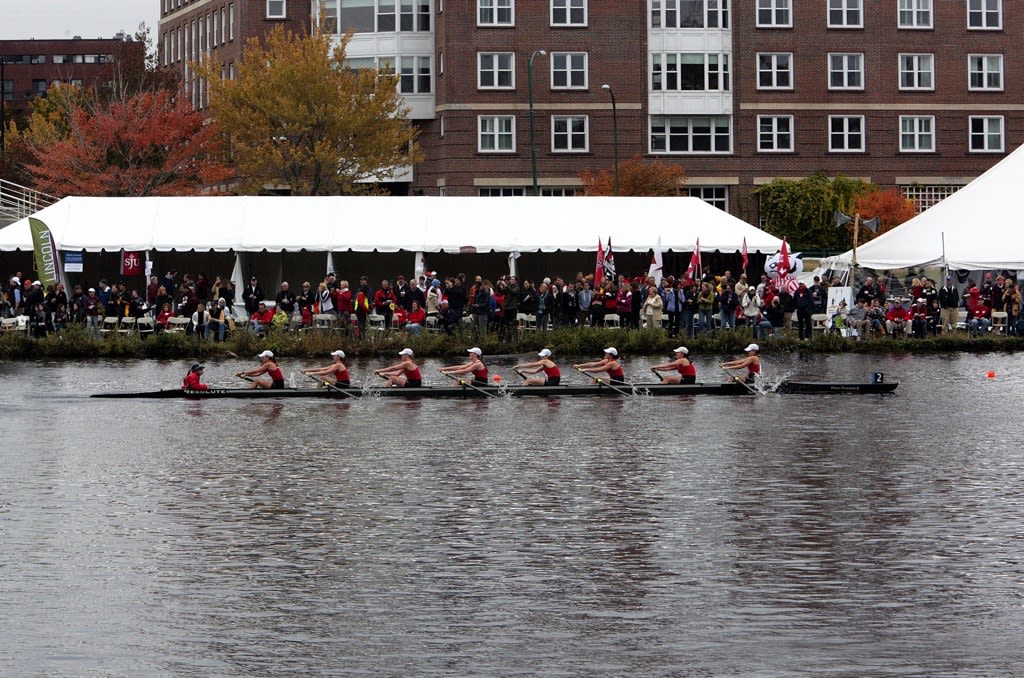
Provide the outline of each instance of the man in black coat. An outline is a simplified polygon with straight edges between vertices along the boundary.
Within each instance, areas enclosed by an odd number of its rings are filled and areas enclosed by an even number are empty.
[[[246,312],[251,316],[258,309],[260,301],[264,301],[264,293],[259,284],[256,276],[252,276],[248,284],[243,291],[243,301]]]

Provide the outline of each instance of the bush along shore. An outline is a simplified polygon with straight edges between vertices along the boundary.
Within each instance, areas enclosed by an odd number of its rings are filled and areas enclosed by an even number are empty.
[[[674,337],[659,329],[630,330],[597,328],[564,328],[547,331],[522,331],[505,340],[493,333],[478,335],[466,331],[450,334],[428,332],[412,335],[403,331],[373,332],[361,339],[338,333],[273,331],[261,336],[241,331],[231,334],[225,342],[206,341],[183,333],[160,333],[146,336],[113,334],[99,338],[89,337],[83,327],[73,326],[41,338],[29,338],[22,333],[6,332],[0,336],[0,360],[25,360],[59,358],[94,359],[158,359],[215,360],[219,357],[249,357],[269,348],[279,357],[324,358],[341,347],[349,357],[392,357],[403,347],[411,347],[418,357],[462,356],[468,346],[480,346],[485,356],[521,355],[549,348],[558,356],[599,356],[605,346],[616,346],[621,355],[665,355],[680,345],[686,345],[694,355],[739,355],[752,338],[749,329],[711,331],[692,338]],[[991,334],[976,337],[960,332],[922,339],[906,338],[877,338],[858,341],[823,332],[806,341],[799,340],[794,333],[758,341],[764,353],[802,352],[815,353],[895,353],[1015,351],[1024,349],[1024,338]]]

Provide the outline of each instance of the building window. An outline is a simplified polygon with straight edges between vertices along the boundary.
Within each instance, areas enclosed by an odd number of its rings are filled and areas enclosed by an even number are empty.
[[[793,116],[775,116],[766,115],[758,117],[758,152],[792,152],[794,148],[793,127]]]
[[[833,28],[863,28],[863,0],[828,0],[828,27]]]
[[[584,52],[570,53],[556,52],[551,54],[551,89],[585,89],[588,85],[588,55]]]
[[[395,0],[338,0],[340,3],[338,20],[337,24],[340,32],[371,33],[377,30],[384,32],[393,32],[396,28]],[[381,23],[380,27],[375,26],[375,12],[374,5],[378,5],[376,15]],[[334,0],[329,0],[330,5]]]
[[[728,0],[651,0],[651,27],[668,29],[685,28],[712,28],[729,29],[729,19]]]
[[[659,54],[651,54],[652,62],[651,85],[652,91],[730,91],[728,54],[686,53],[677,53]]]
[[[829,72],[829,90],[860,90],[864,89],[863,66],[863,54],[828,54]]]
[[[551,26],[568,27],[583,27],[587,26],[587,0],[551,0]]]
[[[581,189],[570,187],[540,187],[540,195],[544,197],[574,197],[581,194]]]
[[[514,52],[506,53],[479,53],[478,58],[478,89],[514,89],[515,85],[514,74]]]
[[[651,116],[650,145],[651,153],[677,153],[681,154],[700,153],[729,153],[731,149],[731,128],[729,116]]]
[[[222,6],[220,9],[220,43],[223,44],[226,42],[226,32],[227,28],[226,13],[226,7]]]
[[[933,116],[900,116],[900,152],[935,152],[935,120]]]
[[[864,116],[829,116],[829,152],[860,152],[865,151]]]
[[[281,19],[286,18],[286,4],[285,0],[266,0],[266,18],[271,19]]]
[[[932,28],[932,6],[933,0],[899,0],[898,7],[898,28],[903,29],[927,29]]]
[[[1003,87],[1002,81],[1003,59],[1002,55],[981,55],[973,54],[968,56],[969,64],[969,90],[982,90],[1001,91]]]
[[[914,202],[917,213],[920,213],[936,204],[961,189],[962,185],[924,185],[914,184],[900,187],[900,191],[905,198]]]
[[[687,188],[688,196],[698,198],[723,211],[728,211],[728,188],[724,186],[696,186]]]
[[[588,134],[588,115],[575,115],[573,116],[552,116],[552,151],[557,152],[585,152],[589,151]]]
[[[968,29],[985,30],[997,30],[1002,28],[1002,21],[1001,0],[968,0],[967,4],[968,20]]]
[[[788,53],[762,53],[757,55],[758,65],[758,89],[793,89],[792,54]]]
[[[756,23],[757,27],[770,27],[774,28],[785,27],[792,27],[792,11],[791,4],[792,0],[757,0],[757,14]]]
[[[396,0],[376,0],[377,8],[377,32],[392,32],[396,30],[403,32],[429,32],[431,23],[429,0],[397,0],[397,7]],[[349,11],[343,13],[351,16],[363,28],[362,32],[372,32],[372,7],[359,10],[356,5],[358,0],[343,0],[343,5],[349,5]],[[365,6],[370,4],[364,1],[357,3]],[[356,20],[356,14],[362,17]]]
[[[970,139],[969,146],[971,152],[1003,152],[1003,125],[1004,121],[1002,116],[970,116],[969,121],[969,135]]]
[[[234,3],[229,3],[228,7],[229,29],[229,34],[228,39],[233,41],[235,37],[235,8]]]
[[[431,58],[427,56],[400,57],[399,91],[403,94],[425,94],[432,92],[431,81]]]
[[[934,90],[934,56],[930,54],[899,54],[899,90]]]
[[[477,0],[478,14],[478,26],[510,26],[514,25],[514,0]]]
[[[514,116],[478,116],[479,139],[478,150],[482,152],[515,152],[515,120]]]
[[[484,197],[521,197],[526,195],[526,187],[487,187],[479,189],[479,196]]]
[[[2,89],[3,99],[6,101],[13,101],[14,83],[13,79],[4,79],[2,82]]]

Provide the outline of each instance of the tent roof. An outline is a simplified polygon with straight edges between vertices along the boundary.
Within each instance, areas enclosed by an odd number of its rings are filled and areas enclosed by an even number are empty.
[[[241,197],[158,197],[136,198],[67,197],[33,215],[49,227],[60,251],[116,250],[273,252],[292,251],[416,251],[433,252],[596,251],[598,238],[610,238],[615,251],[645,251],[654,247],[660,236],[663,251],[691,251],[698,237],[702,251],[738,251],[745,237],[749,252],[775,253],[781,245],[781,240],[696,198],[570,197]],[[27,218],[0,230],[0,251],[33,249]]]
[[[1024,269],[1024,231],[1018,227],[1016,215],[1020,202],[1017,192],[1024,177],[1024,145],[1016,150],[966,186],[910,220],[857,248],[857,265],[881,270],[899,268],[942,265],[955,269],[987,270],[1006,269],[1017,270]],[[822,263],[844,269],[852,260],[852,250]]]

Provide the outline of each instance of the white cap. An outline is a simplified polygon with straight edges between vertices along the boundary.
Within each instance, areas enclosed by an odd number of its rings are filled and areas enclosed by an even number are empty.
[[[96,291],[96,289],[91,287],[86,291],[93,293],[97,292]]]
[[[483,355],[482,354],[482,350],[480,348],[476,347],[472,347],[466,350],[468,351],[466,352],[476,354],[478,357]]]
[[[549,357],[553,354],[552,353],[550,349],[544,348],[537,355],[540,357]]]
[[[20,278],[17,276],[13,276],[10,278],[10,282],[14,284],[20,284]]]
[[[755,352],[759,351],[759,346],[755,343],[750,343],[744,350],[744,352],[756,351]]]
[[[685,346],[681,346],[674,349],[672,353],[681,353],[684,355],[688,355],[688,350]]]
[[[274,355],[272,351],[268,350],[264,350],[264,351],[258,354],[257,357],[260,358],[270,358],[270,359],[274,358]]]
[[[345,353],[344,351],[339,349],[339,350],[334,351],[329,355],[343,358],[345,357]]]
[[[32,282],[33,287],[34,286],[37,285],[41,286],[41,282],[38,280],[36,280]]]
[[[617,357],[618,353],[617,349],[613,347],[608,347],[603,350],[604,353],[609,354],[610,354]]]
[[[413,350],[409,348],[403,348],[398,354],[398,355],[403,356],[410,356],[414,355]]]
[[[918,298],[916,301],[916,303],[926,303],[926,299],[924,298]]]

